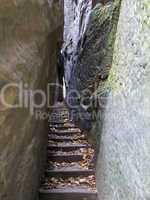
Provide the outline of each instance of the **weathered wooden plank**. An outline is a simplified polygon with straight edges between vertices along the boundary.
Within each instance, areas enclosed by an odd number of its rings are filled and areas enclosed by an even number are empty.
[[[64,120],[66,121],[50,121],[48,122],[52,125],[64,125],[65,123],[69,123],[69,119],[68,121]]]
[[[67,200],[96,200],[97,198],[97,191],[93,191],[89,189],[70,188],[67,188],[63,189],[52,189],[48,190],[40,189],[39,196],[40,194],[40,200],[58,200],[62,199]]]
[[[95,175],[95,170],[93,169],[79,169],[65,168],[67,169],[61,168],[63,169],[57,169],[49,170],[51,169],[46,170],[46,172],[47,176],[54,177],[72,177],[70,176],[74,177],[79,176],[84,176]]]
[[[69,144],[71,145],[61,144],[57,145],[49,144],[48,147],[49,150],[62,151],[68,151],[77,150],[81,148],[91,148],[91,145],[87,144]]]
[[[60,142],[65,141],[63,142],[67,141],[80,140],[82,140],[86,138],[82,136],[75,137],[69,136],[62,136],[50,134],[48,136],[49,140],[52,140],[56,142]]]
[[[73,128],[79,128],[77,126],[73,125],[69,125],[65,126],[65,124],[50,124],[49,127],[52,128],[64,129]]]
[[[61,136],[71,136],[81,133],[79,132],[75,132],[65,131],[61,132],[57,131],[58,132],[50,131],[49,135],[56,134],[54,135]]]
[[[56,154],[48,153],[48,158],[50,161],[61,162],[76,162],[84,160],[83,159],[83,155],[82,154],[74,155],[66,155],[68,154],[64,155],[60,155]]]

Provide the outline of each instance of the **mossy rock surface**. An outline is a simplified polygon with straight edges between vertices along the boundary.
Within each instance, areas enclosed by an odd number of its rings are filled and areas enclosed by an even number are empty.
[[[93,92],[99,95],[102,93],[104,95],[105,91],[109,89],[105,82],[100,82],[100,77],[107,77],[109,73],[112,63],[113,53],[113,49],[114,45],[118,19],[120,6],[120,1],[116,0],[116,1],[108,3],[104,6],[100,3],[95,6],[91,12],[85,33],[82,37],[82,41],[81,41],[77,51],[78,51],[78,56],[77,63],[72,71],[71,78],[69,84],[70,89],[72,88],[78,90],[82,97],[82,92],[86,89],[91,90],[91,96]],[[79,123],[85,128],[89,128],[91,127],[92,113],[85,111],[79,105],[78,111],[83,113],[82,119]],[[78,102],[74,100],[75,101],[69,102],[74,105],[78,105]],[[101,87],[97,88],[99,81],[101,86]],[[94,85],[96,86],[93,90],[89,89],[94,87]],[[88,123],[88,127],[87,126]]]
[[[149,131],[150,133],[150,113],[148,108],[150,108],[150,89],[149,85],[150,75],[150,41],[147,39],[150,34],[150,29],[148,24],[149,14],[149,1],[147,0],[140,1],[134,0],[132,1],[126,0],[122,2],[114,49],[112,66],[109,77],[105,84],[106,88],[109,88],[110,92],[107,98],[107,103],[102,116],[101,120],[97,120],[97,127],[94,132],[98,132],[101,136],[98,161],[97,173],[99,189],[99,199],[108,200],[108,199],[127,200],[149,199],[150,189],[150,182],[148,174],[149,174],[150,152]],[[99,85],[99,91],[101,91],[101,85]]]

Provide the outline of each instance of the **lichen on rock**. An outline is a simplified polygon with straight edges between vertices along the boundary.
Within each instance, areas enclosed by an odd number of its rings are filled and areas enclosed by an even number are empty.
[[[78,45],[77,52],[77,59],[75,65],[73,62],[73,69],[69,80],[67,80],[69,84],[68,86],[68,90],[73,89],[77,90],[80,94],[82,99],[82,92],[87,88],[91,91],[91,95],[88,97],[93,99],[92,94],[94,91],[94,94],[103,92],[104,90],[102,87],[97,90],[97,87],[91,90],[94,86],[99,84],[100,79],[107,79],[108,74],[111,67],[113,54],[113,48],[115,39],[115,35],[116,31],[120,5],[120,1],[117,0],[113,2],[109,2],[104,6],[100,3],[95,6],[91,11],[88,22],[86,25],[86,29],[82,36]],[[78,104],[79,102],[75,100],[68,103],[70,104],[78,106],[78,113],[82,113],[84,115],[80,117],[79,125],[85,128],[91,128],[91,121],[92,113],[85,110]],[[88,124],[86,122],[88,118]],[[97,82],[97,84],[94,83]]]
[[[97,127],[95,131],[99,133],[101,136],[97,168],[98,185],[100,185],[99,190],[99,199],[109,200],[107,199],[132,200],[140,200],[138,199],[146,200],[150,198],[150,187],[149,173],[150,161],[149,157],[150,151],[150,147],[149,140],[150,136],[149,132],[150,128],[149,114],[150,102],[150,90],[149,86],[150,72],[150,66],[149,62],[150,58],[150,43],[147,36],[150,35],[150,29],[147,22],[146,24],[144,19],[148,19],[149,13],[148,9],[146,5],[150,5],[148,0],[139,1],[135,0],[131,1],[127,0],[126,1],[122,1],[118,26],[117,29],[115,45],[114,49],[112,66],[109,77],[105,84],[110,88],[110,92],[107,98],[107,103],[102,115],[102,119],[97,121]]]

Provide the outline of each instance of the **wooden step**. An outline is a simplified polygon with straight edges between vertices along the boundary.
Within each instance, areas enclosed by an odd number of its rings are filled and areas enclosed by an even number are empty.
[[[66,136],[69,135],[67,136],[78,134],[82,132],[78,130],[70,131],[72,130],[60,131],[56,131],[50,130],[49,134],[54,134],[60,136]]]
[[[66,155],[68,154],[64,155],[60,154],[61,155],[56,154],[48,153],[48,159],[49,161],[60,162],[76,162],[84,160],[83,159],[83,155],[81,154],[75,155],[71,154],[73,155]]]
[[[52,140],[56,142],[64,142],[62,141],[67,142],[75,140],[72,138],[74,137],[58,137],[50,136],[49,134],[48,139],[51,140]]]
[[[71,145],[61,144],[57,145],[49,144],[48,147],[49,150],[62,151],[70,151],[77,150],[81,148],[91,148],[91,145],[87,144],[69,144]]]
[[[64,124],[69,122],[69,120],[67,121],[49,121],[49,122],[52,126],[55,125],[62,125],[60,126],[64,125]]]
[[[80,132],[72,132],[66,131],[60,132],[56,131],[58,132],[50,131],[49,135],[56,134],[54,135],[61,136],[70,136],[78,134]]]
[[[67,121],[68,122],[63,122],[65,121],[61,122],[57,121],[57,122],[52,123],[54,122],[50,123],[49,121],[49,127],[58,128],[78,128],[76,125],[71,122]]]
[[[55,129],[55,130],[50,129],[50,132],[54,132],[55,134],[55,132],[60,133],[81,133],[81,130],[78,128],[74,128],[70,129],[63,130],[59,129]]]
[[[73,125],[68,125],[66,126],[63,124],[64,125],[60,124],[61,125],[53,124],[49,124],[49,127],[52,128],[64,129],[73,128],[79,128],[77,126]]]
[[[54,177],[62,177],[62,178],[66,177],[70,177],[73,176],[71,177],[84,176],[95,175],[95,170],[93,169],[75,169],[71,168],[67,167],[69,168],[55,169],[50,169],[46,170],[46,172],[47,176]]]
[[[48,190],[40,189],[39,194],[40,200],[61,200],[59,199],[68,200],[96,200],[97,198],[97,191],[94,191],[87,188],[66,188],[62,189],[52,189]]]
[[[48,136],[49,140],[52,140],[56,142],[60,142],[65,141],[63,142],[67,141],[65,142],[69,141],[73,141],[74,139],[74,141],[79,140],[83,140],[86,138],[82,137],[78,136],[80,137],[74,137],[68,136],[70,137],[66,136],[59,136],[51,134],[49,135]]]

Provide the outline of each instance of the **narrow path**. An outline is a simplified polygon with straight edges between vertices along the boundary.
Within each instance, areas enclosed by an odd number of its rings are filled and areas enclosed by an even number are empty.
[[[67,200],[97,200],[97,194],[95,176],[95,169],[91,166],[90,162],[93,156],[94,151],[88,143],[84,135],[79,128],[77,128],[74,124],[70,122],[67,115],[68,111],[65,106],[59,106],[53,110],[55,117],[52,121],[50,119],[49,125],[49,129],[48,138],[49,138],[47,150],[47,167],[45,172],[45,176],[42,178],[40,191],[39,192],[40,200],[58,200],[62,199]]]

